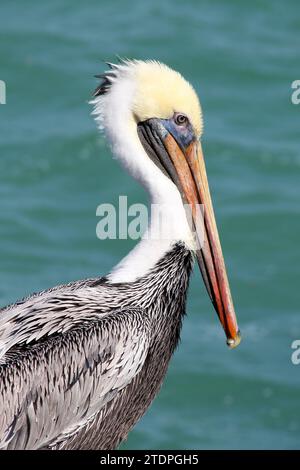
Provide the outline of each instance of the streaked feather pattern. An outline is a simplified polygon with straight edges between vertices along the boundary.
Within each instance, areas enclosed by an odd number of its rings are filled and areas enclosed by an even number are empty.
[[[114,449],[127,435],[130,429],[145,411],[157,393],[167,369],[169,361],[178,341],[192,261],[192,254],[182,243],[177,243],[157,264],[147,275],[131,283],[111,284],[106,278],[90,279],[61,286],[37,294],[0,311],[0,343],[2,347],[2,363],[0,367],[0,448],[16,449],[60,448],[73,449]]]

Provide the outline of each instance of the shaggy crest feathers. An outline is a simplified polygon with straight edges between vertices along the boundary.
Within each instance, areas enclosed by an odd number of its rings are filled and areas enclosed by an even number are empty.
[[[123,60],[118,64],[106,63],[111,69],[101,74],[95,76],[102,80],[94,93],[94,98],[90,103],[96,106],[93,113],[101,128],[103,128],[103,119],[101,115],[101,110],[105,105],[106,101],[115,84],[119,82],[123,79],[128,79],[134,83],[134,89],[133,98],[131,104],[131,111],[135,121],[140,122],[150,118],[157,118],[166,119],[171,118],[174,112],[180,112],[186,114],[192,123],[195,133],[199,138],[203,130],[203,124],[201,107],[196,93],[191,84],[184,79],[181,74],[173,70],[168,66],[157,61],[150,60],[146,61],[136,60]]]

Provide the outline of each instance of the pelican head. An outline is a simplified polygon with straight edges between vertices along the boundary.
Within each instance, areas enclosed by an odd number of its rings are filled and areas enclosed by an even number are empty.
[[[124,61],[117,65],[109,64],[110,70],[100,76],[102,82],[96,90],[93,101],[95,118],[101,128],[105,131],[114,153],[137,179],[152,193],[171,194],[175,198],[180,195],[181,204],[188,203],[192,209],[192,216],[196,234],[203,242],[194,247],[198,262],[206,288],[224,329],[229,347],[233,348],[239,344],[240,337],[212,204],[200,141],[203,128],[202,112],[198,97],[192,86],[177,72],[165,65],[155,61]],[[204,208],[204,222],[201,226],[202,232],[197,221],[197,207],[200,203]]]

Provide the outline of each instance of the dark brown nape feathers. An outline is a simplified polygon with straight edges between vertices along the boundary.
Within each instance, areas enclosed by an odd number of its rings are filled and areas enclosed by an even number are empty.
[[[102,74],[98,74],[94,77],[102,80],[101,82],[95,90],[93,96],[96,97],[106,94],[110,89],[112,85],[112,79],[116,78],[116,73],[117,65],[107,62],[106,63],[110,68],[110,70]]]

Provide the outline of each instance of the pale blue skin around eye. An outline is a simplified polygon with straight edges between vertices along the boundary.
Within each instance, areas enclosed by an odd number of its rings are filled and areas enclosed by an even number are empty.
[[[179,125],[175,123],[173,118],[169,119],[162,119],[160,120],[164,127],[174,138],[177,142],[180,147],[184,150],[196,139],[193,129],[190,123],[186,125]]]

